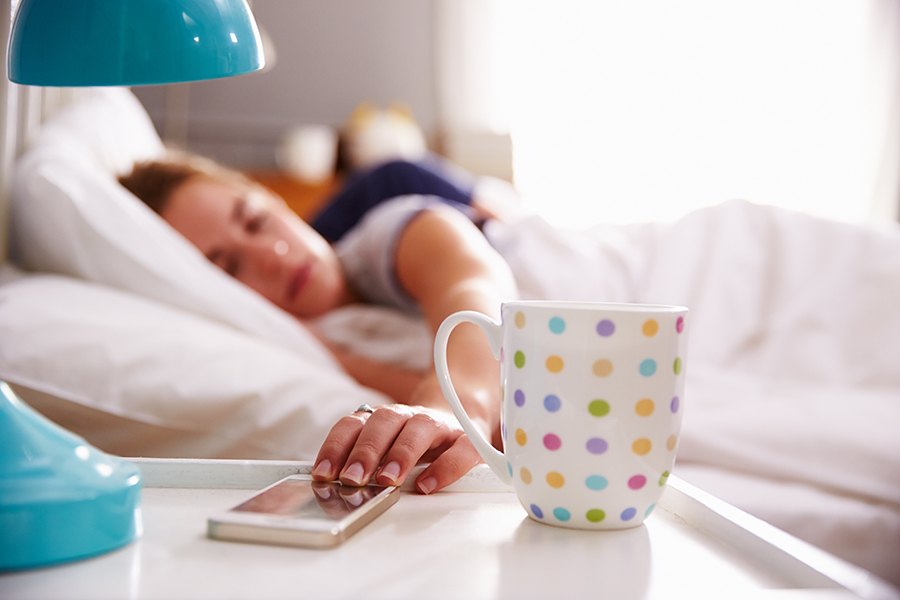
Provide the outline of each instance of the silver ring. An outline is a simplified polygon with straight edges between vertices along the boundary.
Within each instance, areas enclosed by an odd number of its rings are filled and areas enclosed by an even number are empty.
[[[375,411],[372,407],[367,404],[361,404],[354,412],[354,414],[359,412],[374,413]]]

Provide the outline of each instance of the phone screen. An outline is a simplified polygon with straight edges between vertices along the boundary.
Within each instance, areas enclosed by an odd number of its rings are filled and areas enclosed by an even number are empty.
[[[230,511],[281,516],[287,518],[310,518],[340,521],[370,501],[384,488],[379,486],[368,486],[356,487],[344,486],[337,482],[317,482],[306,480],[287,479],[251,498]]]

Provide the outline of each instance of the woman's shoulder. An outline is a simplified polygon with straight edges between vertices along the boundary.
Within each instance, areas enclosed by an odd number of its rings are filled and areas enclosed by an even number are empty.
[[[334,247],[348,280],[366,300],[373,303],[390,305],[410,310],[416,310],[415,304],[397,283],[394,266],[395,251],[399,240],[410,223],[423,212],[449,210],[441,199],[433,196],[411,195],[398,197],[382,203],[370,210]]]

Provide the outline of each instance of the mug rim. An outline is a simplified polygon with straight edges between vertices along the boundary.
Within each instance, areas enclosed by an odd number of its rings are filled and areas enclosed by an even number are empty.
[[[644,313],[677,313],[690,311],[687,307],[675,305],[652,304],[578,301],[556,301],[534,300],[518,300],[501,303],[501,309],[508,306],[513,307],[521,306],[526,307],[554,309],[558,310],[575,309],[595,310],[599,311],[608,310],[623,312]]]

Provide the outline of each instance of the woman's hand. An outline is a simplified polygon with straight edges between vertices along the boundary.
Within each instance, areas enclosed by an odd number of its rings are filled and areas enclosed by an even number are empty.
[[[373,413],[358,411],[339,420],[332,428],[318,454],[312,474],[317,481],[331,481],[337,478],[348,485],[364,485],[374,476],[377,483],[385,485],[400,485],[418,461],[434,461],[416,478],[415,487],[420,493],[428,494],[445,487],[461,477],[482,460],[451,412],[417,406],[389,405],[375,408]]]

